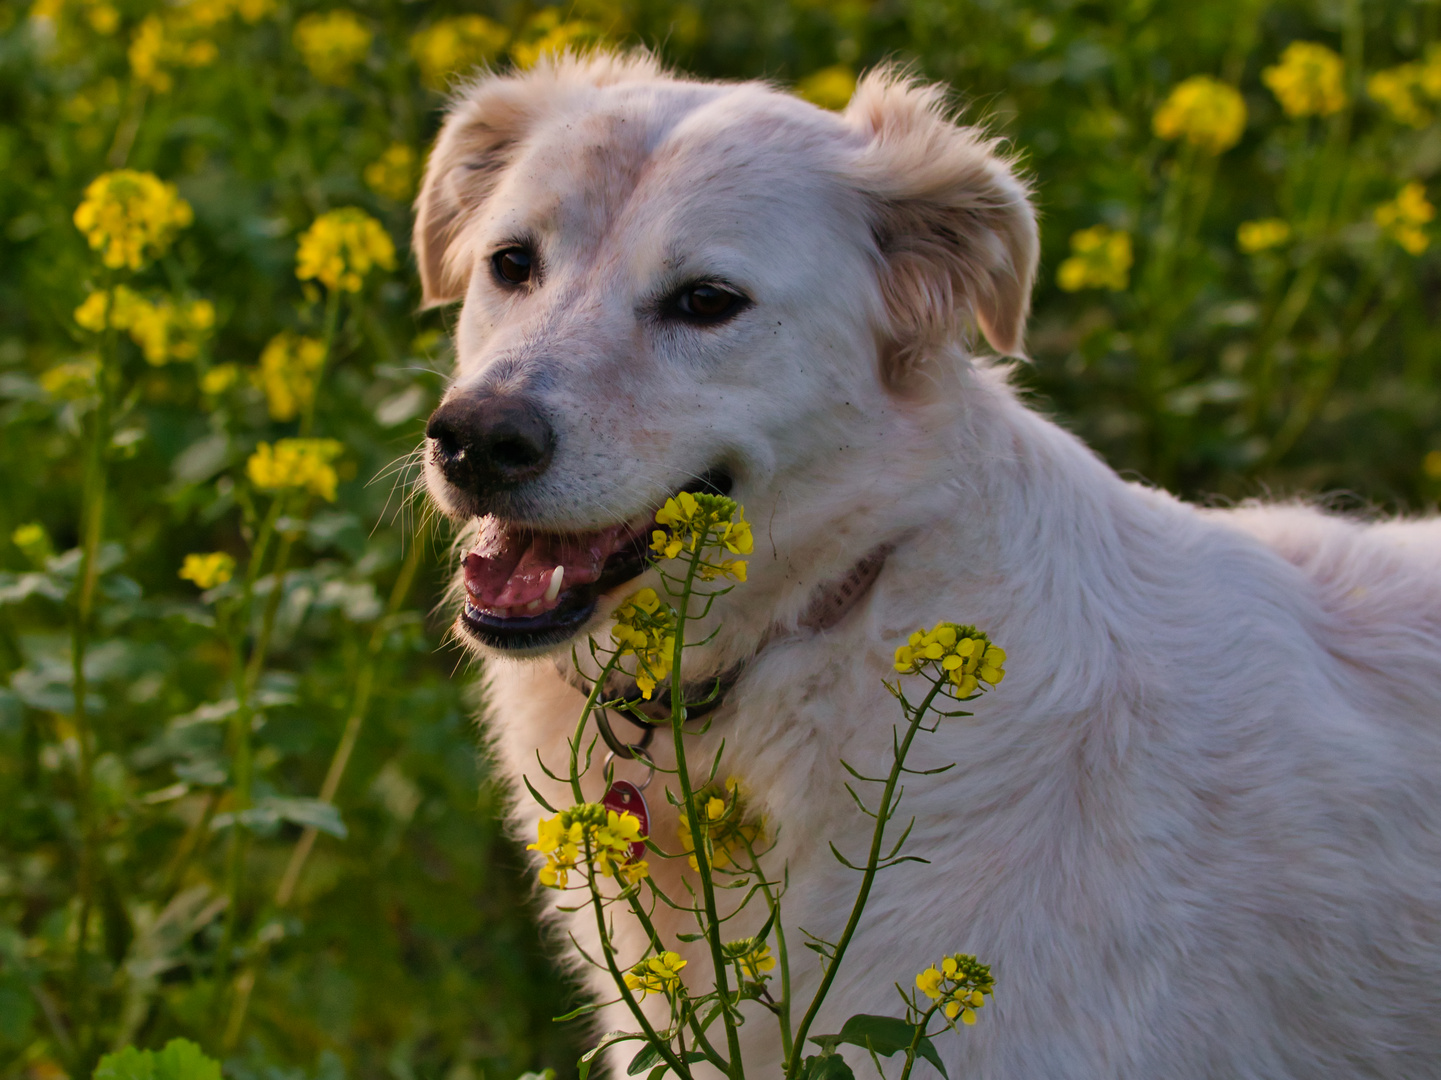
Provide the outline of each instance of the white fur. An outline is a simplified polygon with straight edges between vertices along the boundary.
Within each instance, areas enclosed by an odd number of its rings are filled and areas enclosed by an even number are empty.
[[[1008,678],[966,718],[920,740],[913,764],[957,768],[908,781],[902,815],[918,818],[909,849],[932,860],[885,872],[816,1033],[832,1031],[853,1011],[898,1012],[894,989],[947,951],[970,951],[993,965],[998,990],[976,1026],[938,1040],[953,1078],[1441,1077],[1441,521],[1351,524],[1297,505],[1202,511],[1118,477],[1074,438],[1018,401],[1002,366],[969,355],[967,324],[1015,352],[1036,251],[1026,194],[988,140],[943,118],[934,92],[885,75],[866,82],[844,116],[824,113],[762,86],[680,82],[642,58],[603,58],[480,80],[461,97],[432,160],[417,230],[428,297],[460,297],[457,387],[503,382],[539,396],[561,433],[554,463],[529,502],[539,527],[582,529],[631,518],[719,459],[731,466],[757,537],[750,578],[717,608],[723,632],[697,663],[712,672],[754,652],[769,627],[788,628],[757,653],[708,734],[691,740],[690,761],[707,763],[724,740],[721,773],[740,775],[780,839],[771,862],[790,866],[785,911],[802,1004],[818,977],[799,928],[835,938],[849,911],[857,876],[834,863],[826,841],[859,858],[869,829],[844,790],[841,757],[868,774],[885,768],[897,708],[881,686],[894,649],[912,629],[944,619],[978,624],[1009,652]],[[541,811],[518,784],[521,773],[561,804],[569,797],[542,777],[535,755],[560,770],[581,700],[546,659],[488,658],[488,727],[502,771],[517,784],[514,829],[528,841]],[[756,305],[720,329],[661,328],[638,312],[676,263],[741,284]],[[839,625],[816,635],[793,630],[808,598],[887,539],[898,544],[873,590]],[[540,288],[520,298],[499,295],[487,273],[487,253],[524,230],[539,238],[548,270]],[[742,1030],[752,1076],[774,1075],[780,1054],[775,1025],[758,1009]],[[594,955],[595,924],[583,914],[552,917]],[[674,848],[674,817],[652,788],[656,838]],[[617,918],[623,958],[642,955],[637,928]],[[652,860],[661,881],[678,893],[678,864]],[[699,949],[682,947],[697,974],[707,966]],[[661,910],[663,931],[692,930]],[[601,1029],[630,1026],[612,1010]]]

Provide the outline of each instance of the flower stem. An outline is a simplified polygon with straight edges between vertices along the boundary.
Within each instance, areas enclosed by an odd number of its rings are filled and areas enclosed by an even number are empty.
[[[689,602],[705,544],[703,540],[694,546],[679,602],[671,668],[671,725],[682,804],[691,830],[693,852],[701,882],[705,921],[702,927],[708,941],[727,1040],[731,1080],[742,1080],[744,1070],[737,1027],[731,1002],[712,872],[706,845],[708,823],[700,820],[694,797],[685,753],[683,724],[685,719],[684,682],[681,676]]]
[[[893,810],[892,800],[911,744],[935,698],[945,684],[943,680],[935,682],[919,707],[912,712],[905,735],[895,750],[892,765],[877,810],[869,854],[859,890],[846,926],[836,945],[830,963],[825,966],[821,982],[797,1030],[785,1070],[785,1076],[791,1080],[798,1076],[807,1034],[833,983],[847,949],[857,929],[877,872],[886,827]]]
[[[82,521],[80,555],[71,638],[73,717],[78,753],[76,772],[76,808],[81,834],[78,873],[79,912],[72,973],[71,1008],[80,1066],[86,1065],[91,1043],[84,1035],[90,997],[87,975],[88,929],[95,897],[99,839],[93,797],[94,738],[87,707],[88,689],[85,662],[99,573],[99,552],[103,536],[107,491],[106,452],[110,434],[117,332],[111,320],[107,319],[96,378],[97,398],[86,454],[82,494]],[[104,285],[108,295],[113,290],[113,274],[108,274]]]
[[[311,384],[311,392],[304,404],[297,435],[301,438],[308,437],[313,427],[316,404],[325,370],[329,363],[339,323],[342,294],[339,289],[329,289],[327,296],[323,337],[323,348],[320,364],[313,376]]]

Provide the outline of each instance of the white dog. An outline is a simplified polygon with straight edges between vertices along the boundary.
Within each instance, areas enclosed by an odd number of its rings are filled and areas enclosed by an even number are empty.
[[[998,991],[977,1025],[937,1041],[953,1078],[1441,1077],[1441,523],[1359,525],[1294,506],[1209,512],[1120,479],[1074,438],[1018,401],[1002,365],[970,354],[971,327],[1002,354],[1019,355],[1038,238],[1026,187],[985,134],[947,119],[940,90],[881,73],[863,80],[845,113],[827,113],[764,85],[699,82],[666,75],[646,56],[598,56],[478,79],[458,96],[429,162],[414,235],[427,302],[459,301],[456,380],[429,425],[426,472],[433,498],[470,533],[459,634],[487,658],[491,732],[501,766],[517,785],[514,826],[529,839],[542,812],[518,784],[522,773],[562,806],[570,797],[540,774],[536,753],[559,769],[582,699],[557,667],[628,593],[656,580],[639,555],[656,507],[687,485],[731,490],[755,526],[749,581],[717,604],[718,638],[695,657],[694,676],[743,669],[689,760],[706,762],[724,739],[723,772],[740,776],[780,837],[773,864],[790,866],[785,923],[834,939],[850,909],[857,877],[833,860],[826,841],[857,857],[870,830],[844,790],[840,758],[872,774],[887,764],[897,708],[881,685],[906,634],[944,619],[978,624],[1009,652],[1007,681],[920,745],[917,767],[958,762],[950,773],[909,779],[902,817],[918,817],[909,849],[932,860],[884,872],[816,1034],[856,1012],[898,1013],[894,990],[947,951],[971,951],[993,966]],[[750,1067],[773,1073],[781,1056],[774,1024],[759,1014],[741,1029]],[[674,814],[657,795],[652,835],[674,851]],[[793,948],[802,1003],[818,978],[809,953]],[[591,949],[594,926],[586,915],[556,918]],[[638,929],[619,919],[623,958],[643,953]],[[674,893],[682,862],[651,863]],[[586,782],[600,795],[599,760]]]

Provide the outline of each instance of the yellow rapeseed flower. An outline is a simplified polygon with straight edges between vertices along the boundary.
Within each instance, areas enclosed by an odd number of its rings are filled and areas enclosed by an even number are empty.
[[[633,966],[624,976],[625,986],[632,991],[641,990],[643,997],[652,993],[675,997],[682,987],[680,973],[688,964],[675,952],[665,951]]]
[[[982,690],[982,682],[994,687],[1004,679],[1005,651],[991,643],[987,635],[972,626],[940,621],[932,630],[918,630],[911,635],[907,643],[896,650],[894,668],[900,674],[917,673],[929,668],[949,682],[953,696],[966,698]]]
[[[611,635],[620,657],[634,655],[638,660],[633,676],[645,699],[651,699],[657,685],[668,677],[671,671],[675,639],[675,613],[661,601],[654,589],[644,588],[632,595],[617,608]]]
[[[237,364],[230,363],[223,363],[210,368],[200,379],[200,387],[203,393],[212,397],[216,397],[222,394],[237,382],[240,376],[240,370]]]
[[[67,400],[76,400],[88,397],[94,391],[100,367],[98,358],[91,356],[53,366],[40,375],[39,381],[41,388],[52,397]]]
[[[300,490],[334,502],[339,478],[331,463],[343,452],[343,445],[334,439],[307,439],[283,439],[272,445],[263,441],[247,461],[246,472],[249,479],[259,490],[270,491]]]
[[[749,523],[745,521],[743,507],[728,497],[703,493],[683,492],[667,500],[655,519],[662,529],[653,531],[650,547],[661,558],[675,559],[683,552],[693,553],[712,547],[731,554],[746,555],[753,551],[753,537]],[[707,582],[723,575],[744,583],[746,579],[745,561],[721,557],[718,562],[703,558],[699,568],[699,577]]]
[[[186,555],[178,576],[193,583],[202,590],[208,590],[231,580],[236,566],[234,558],[226,552],[213,552],[205,554],[194,553]]]
[[[752,980],[762,979],[765,973],[776,968],[776,960],[772,955],[769,946],[753,937],[749,937],[723,944],[723,952],[727,959],[738,964],[746,977]]]
[[[1441,450],[1432,449],[1423,457],[1422,468],[1425,475],[1431,480],[1441,480]]]
[[[178,230],[192,223],[193,213],[188,203],[179,196],[174,185],[163,182],[151,173],[123,169],[103,174],[90,183],[72,219],[93,250],[100,252],[104,265],[112,269],[139,270],[151,259],[159,256],[168,248]]]
[[[736,776],[726,778],[724,786],[710,785],[693,794],[697,816],[704,825],[707,838],[707,850],[711,867],[723,869],[735,861],[748,844],[752,847],[766,843],[765,820],[751,813],[748,804],[748,793]],[[688,854],[691,869],[699,869],[688,815],[681,813],[678,818],[677,832],[682,851]]]
[[[1385,234],[1394,240],[1411,255],[1420,255],[1428,248],[1430,240],[1424,227],[1436,217],[1435,207],[1427,200],[1424,185],[1414,181],[1405,185],[1393,200],[1376,208],[1373,215],[1375,221]]]
[[[409,50],[419,67],[423,84],[434,90],[444,90],[449,77],[493,60],[504,48],[509,34],[504,27],[485,16],[473,14],[444,19],[417,33],[411,38]]]
[[[1209,76],[1199,75],[1188,78],[1176,86],[1153,116],[1153,130],[1157,136],[1170,141],[1182,139],[1208,154],[1221,154],[1238,142],[1245,128],[1247,113],[1244,101],[1236,89]]]
[[[296,273],[299,280],[317,279],[329,288],[353,292],[361,291],[365,276],[376,267],[386,270],[394,269],[394,245],[389,235],[379,222],[359,208],[349,207],[331,211],[318,218],[300,238]]]
[[[567,887],[569,872],[580,867],[585,859],[588,847],[592,868],[607,876],[615,876],[628,885],[648,876],[648,864],[644,859],[631,859],[631,846],[644,840],[639,819],[631,813],[614,811],[600,804],[583,803],[537,823],[537,841],[526,847],[545,856],[547,862],[539,869],[539,880],[547,887],[561,889]]]
[[[543,56],[555,56],[570,51],[582,51],[603,41],[603,35],[596,25],[580,20],[564,20],[559,7],[545,7],[530,17],[519,39],[510,47],[510,54],[517,67],[524,69],[532,68]]]
[[[44,565],[46,561],[53,553],[53,546],[50,538],[43,525],[37,522],[32,522],[15,527],[11,535],[11,541],[32,564],[38,567]]]
[[[394,143],[386,148],[378,159],[366,165],[363,171],[364,181],[371,190],[384,197],[399,202],[407,200],[414,191],[417,161],[415,151],[404,143]]]
[[[207,300],[177,302],[165,296],[152,301],[122,285],[109,292],[103,290],[92,292],[74,312],[75,321],[85,329],[100,332],[110,325],[127,331],[152,366],[162,366],[173,360],[194,360],[214,326],[215,314],[213,305]]]
[[[1370,97],[1385,106],[1397,121],[1420,129],[1430,122],[1431,114],[1419,99],[1415,65],[1408,64],[1374,73],[1367,81],[1367,91]]]
[[[1122,230],[1113,230],[1103,224],[1075,232],[1070,239],[1071,256],[1062,262],[1057,272],[1057,282],[1063,290],[1072,292],[1087,288],[1104,288],[1116,291],[1124,291],[1129,285],[1129,271],[1133,262],[1132,240],[1129,233]]]
[[[355,68],[368,54],[374,34],[354,13],[346,10],[333,10],[327,13],[310,14],[300,19],[296,25],[293,36],[294,43],[304,62],[318,81],[328,85],[343,86],[351,80]]]
[[[282,421],[293,419],[313,402],[316,375],[325,360],[325,347],[322,341],[284,331],[273,337],[263,350],[253,379],[265,394],[271,419]]]
[[[1262,80],[1278,99],[1287,114],[1294,117],[1330,115],[1341,110],[1347,101],[1344,85],[1344,63],[1339,55],[1324,45],[1312,42],[1292,42],[1284,51],[1277,65],[1262,70]]]
[[[1238,227],[1237,236],[1238,245],[1242,251],[1249,254],[1258,252],[1282,245],[1290,239],[1292,234],[1291,226],[1285,221],[1277,218],[1270,218],[1244,222]]]
[[[993,993],[994,981],[988,966],[980,963],[973,955],[958,953],[944,957],[939,966],[931,965],[916,976],[916,988],[932,1001],[938,1003],[947,1021],[953,1021],[959,1016],[962,1023],[969,1025],[976,1022],[975,1011],[985,1004],[985,995]]]
[[[844,109],[852,97],[856,84],[856,75],[848,65],[838,64],[817,71],[796,82],[795,91],[800,97],[823,108],[834,110]]]

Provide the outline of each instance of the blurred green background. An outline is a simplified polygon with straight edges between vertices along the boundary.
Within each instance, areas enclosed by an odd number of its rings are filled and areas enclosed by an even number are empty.
[[[1007,136],[1035,184],[1044,251],[1023,385],[1120,470],[1205,501],[1318,492],[1345,511],[1422,512],[1441,491],[1438,277],[1429,186],[1441,164],[1441,4],[1431,0],[1163,4],[1146,0],[584,0],[567,7],[362,0],[347,7],[283,0],[0,0],[0,1024],[0,1074],[42,1080],[85,1075],[108,1048],[187,1035],[221,1058],[233,1078],[510,1079],[531,1068],[573,1073],[578,1035],[549,1021],[574,999],[540,944],[519,854],[495,824],[499,805],[471,719],[474,670],[444,638],[445,535],[423,527],[410,458],[450,364],[444,313],[421,313],[408,248],[409,201],[452,76],[476,63],[528,65],[550,48],[646,44],[676,68],[713,77],[775,79],[827,107],[842,107],[858,71],[890,58],[951,85],[969,114]],[[114,282],[71,219],[89,183],[116,167],[154,172],[194,208],[172,248],[124,281],[152,304],[209,302],[214,320],[165,323],[147,357],[141,332],[92,333],[73,314],[91,292]],[[324,212],[353,205],[382,222],[400,253],[341,301],[294,274],[298,237]],[[280,500],[257,487],[244,466],[257,445],[298,433],[295,392],[316,399],[312,433],[341,441],[338,497]],[[76,654],[88,448],[100,449],[107,497],[92,550],[98,591]],[[225,552],[256,572],[252,598],[232,584],[204,593],[177,574],[187,553]],[[284,331],[323,339],[328,315],[339,317],[323,377],[268,344]],[[253,662],[253,715],[226,704],[240,664]],[[288,555],[255,555],[268,506]],[[289,893],[281,881],[299,843],[313,844]],[[339,816],[317,797],[329,769]],[[348,720],[355,751],[335,764]],[[77,654],[87,702],[75,709]]]

